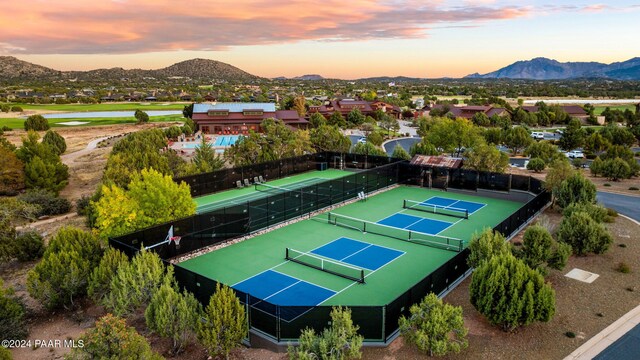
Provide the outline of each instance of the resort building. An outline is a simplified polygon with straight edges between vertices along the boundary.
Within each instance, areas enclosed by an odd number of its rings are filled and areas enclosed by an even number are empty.
[[[220,103],[214,104],[196,103],[193,108],[193,120],[199,130],[206,134],[231,135],[236,135],[247,134],[251,130],[257,132],[261,132],[260,123],[265,119],[271,118],[282,120],[286,125],[296,129],[302,128],[303,129],[307,128],[308,121],[302,117],[301,118],[295,110],[276,110],[275,103]]]

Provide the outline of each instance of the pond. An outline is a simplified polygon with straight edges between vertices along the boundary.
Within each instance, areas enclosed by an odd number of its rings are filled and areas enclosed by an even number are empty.
[[[43,118],[44,117],[48,119],[81,118],[113,118],[130,117],[134,117],[135,111],[95,111],[93,112],[58,113],[50,114],[43,114]],[[150,117],[154,116],[158,116],[175,115],[182,114],[182,110],[157,110],[153,111],[145,111]]]

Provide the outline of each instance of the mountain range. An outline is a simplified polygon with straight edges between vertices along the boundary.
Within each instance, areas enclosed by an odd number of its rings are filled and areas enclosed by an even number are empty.
[[[618,80],[640,80],[640,57],[636,57],[626,61],[607,64],[595,62],[561,62],[551,59],[540,57],[525,61],[519,61],[493,72],[481,75],[477,73],[466,76],[465,78],[478,79],[519,79],[542,80],[589,78],[604,78]]]
[[[23,61],[11,56],[0,56],[0,81],[57,80],[61,79],[78,80],[101,80],[105,81],[126,79],[135,80],[152,79],[163,80],[174,78],[188,78],[203,81],[219,80],[228,81],[249,81],[261,79],[260,77],[250,74],[236,67],[219,61],[204,59],[194,59],[183,61],[161,69],[151,70],[114,68],[83,71],[60,71]]]

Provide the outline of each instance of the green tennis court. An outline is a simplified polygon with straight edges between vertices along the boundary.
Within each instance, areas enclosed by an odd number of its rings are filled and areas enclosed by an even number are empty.
[[[303,306],[326,305],[384,305],[389,303],[456,255],[456,251],[432,245],[442,239],[458,239],[466,247],[473,233],[498,224],[521,207],[523,203],[415,187],[401,186],[383,192],[362,201],[331,210],[334,217],[354,219],[347,222],[330,222],[326,213],[269,232],[180,263],[185,268],[277,305],[299,305]],[[286,186],[319,177],[336,178],[349,174],[343,171],[329,170],[320,172],[311,172],[270,182],[269,185]],[[195,200],[201,205],[235,198],[241,193],[251,194],[256,189],[240,189],[208,196],[209,201]],[[359,224],[369,225],[369,231],[363,233]],[[285,260],[289,248],[289,260]]]
[[[200,213],[208,212],[226,206],[242,204],[247,202],[262,198],[266,196],[264,192],[257,191],[253,185],[251,186],[224,191],[204,196],[194,198],[197,207],[195,212]],[[290,189],[294,189],[311,185],[331,179],[337,179],[354,173],[353,172],[331,169],[321,171],[312,171],[266,182],[268,186],[280,187]]]

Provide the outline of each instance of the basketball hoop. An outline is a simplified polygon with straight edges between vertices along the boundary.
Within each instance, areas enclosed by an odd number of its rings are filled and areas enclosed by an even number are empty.
[[[180,244],[181,236],[174,236],[170,238],[170,241],[173,241],[175,243],[176,247],[176,249],[178,249],[180,248]]]

